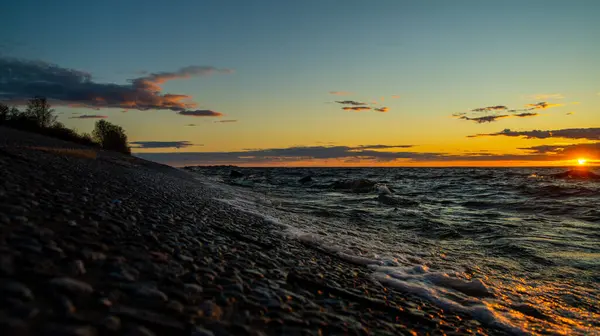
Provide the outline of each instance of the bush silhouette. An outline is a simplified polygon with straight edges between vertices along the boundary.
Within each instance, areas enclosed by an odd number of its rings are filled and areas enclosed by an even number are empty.
[[[103,149],[115,151],[127,154],[130,154],[130,149],[128,145],[127,137],[123,129],[119,126],[113,124],[104,120],[100,120],[96,122],[95,127],[92,134],[94,139]]]
[[[62,123],[57,121],[57,117],[50,105],[44,97],[35,97],[29,101],[26,110],[22,111],[15,107],[10,107],[0,102],[0,125],[25,131],[38,133],[44,135],[92,147],[101,147],[107,150],[117,151],[123,153],[130,154],[130,150],[125,132],[121,127],[103,120],[97,122],[92,135],[86,133],[80,134],[76,131],[65,127]]]

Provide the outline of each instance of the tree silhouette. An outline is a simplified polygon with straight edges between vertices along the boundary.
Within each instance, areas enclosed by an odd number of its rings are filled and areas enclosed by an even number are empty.
[[[37,126],[43,128],[47,128],[53,126],[57,119],[57,115],[54,115],[54,110],[50,108],[51,106],[47,101],[46,97],[41,97],[37,96],[30,100],[24,113],[25,117],[35,122]]]
[[[119,126],[113,124],[104,120],[100,120],[96,122],[95,127],[92,134],[95,141],[100,144],[103,149],[115,151],[127,154],[130,154],[130,149],[128,145],[127,137],[124,130]]]

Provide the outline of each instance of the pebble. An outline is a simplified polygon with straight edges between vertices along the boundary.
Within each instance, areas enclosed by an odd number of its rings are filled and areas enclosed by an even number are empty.
[[[72,294],[79,294],[77,295],[89,294],[93,292],[93,287],[85,282],[66,277],[62,278],[55,278],[50,281],[50,284],[58,289],[68,292]]]
[[[191,336],[214,336],[214,334],[213,332],[203,328],[197,325],[191,333]]]
[[[86,270],[83,261],[79,260],[74,260],[70,265],[70,271],[75,275],[82,275],[86,273]]]
[[[104,318],[101,323],[102,327],[109,331],[114,332],[118,331],[121,327],[121,321],[118,317],[110,315]]]
[[[97,335],[97,330],[93,327],[88,325],[80,326],[70,325],[72,326],[66,325],[60,325],[52,324],[46,327],[46,333],[44,334],[50,335],[73,336],[93,336]]]
[[[140,297],[147,299],[161,301],[168,301],[168,296],[164,293],[160,291],[157,289],[146,286],[142,286],[135,291],[135,294]]]
[[[184,285],[184,290],[188,293],[194,294],[198,294],[202,293],[203,290],[201,286],[195,284],[187,283],[185,284]]]
[[[219,306],[215,303],[211,301],[204,301],[199,307],[199,313],[200,313],[205,317],[215,319],[217,320],[221,318],[223,312],[220,306]]]
[[[23,300],[30,301],[34,300],[34,296],[32,292],[28,287],[21,283],[13,281],[8,281],[0,283],[0,291],[3,295],[15,297]]]
[[[155,336],[155,334],[144,326],[136,326],[136,327],[129,329],[127,333],[124,335],[131,336]]]
[[[178,301],[172,300],[167,303],[166,308],[173,311],[180,313],[183,312],[184,308],[183,304]]]
[[[62,314],[67,315],[73,314],[76,310],[75,306],[74,305],[68,298],[64,296],[60,296],[57,300],[57,304],[59,309]]]

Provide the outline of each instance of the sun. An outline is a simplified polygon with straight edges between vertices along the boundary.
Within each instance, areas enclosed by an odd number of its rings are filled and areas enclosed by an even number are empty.
[[[578,164],[581,165],[585,165],[587,163],[587,159],[583,158],[578,158],[580,159],[577,159]]]

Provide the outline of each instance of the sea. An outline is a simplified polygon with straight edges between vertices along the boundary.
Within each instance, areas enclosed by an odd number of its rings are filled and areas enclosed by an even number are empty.
[[[221,201],[282,226],[282,237],[300,240],[337,254],[344,260],[370,268],[373,279],[386,286],[418,295],[446,310],[466,313],[486,324],[497,325],[514,334],[553,335],[600,335],[600,180],[556,178],[552,176],[569,168],[245,168],[221,167],[186,167],[224,192]],[[239,177],[230,176],[235,169]]]

